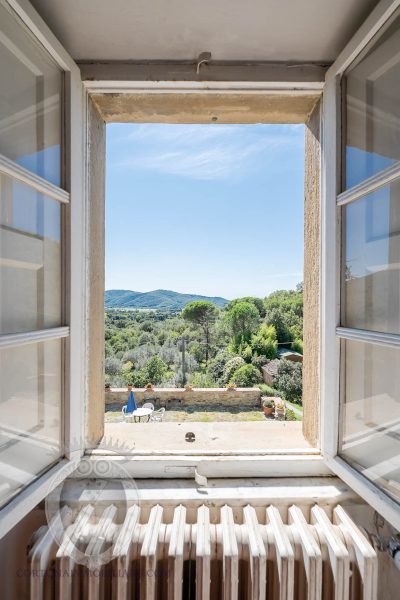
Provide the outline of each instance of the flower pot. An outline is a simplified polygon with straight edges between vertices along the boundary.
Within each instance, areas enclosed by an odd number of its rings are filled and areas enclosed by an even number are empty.
[[[267,416],[271,415],[273,413],[274,409],[273,407],[263,407],[264,414]]]

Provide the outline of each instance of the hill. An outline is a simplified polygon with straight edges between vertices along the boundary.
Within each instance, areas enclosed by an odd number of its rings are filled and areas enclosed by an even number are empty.
[[[168,290],[156,290],[148,292],[139,292],[127,290],[105,290],[105,308],[112,308],[143,309],[171,310],[175,311],[181,310],[190,302],[200,300],[206,300],[212,302],[217,306],[221,308],[228,304],[229,301],[221,297],[211,297],[193,294],[184,294]]]

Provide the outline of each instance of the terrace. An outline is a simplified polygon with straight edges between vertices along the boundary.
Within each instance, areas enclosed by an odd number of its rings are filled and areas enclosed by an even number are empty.
[[[117,440],[127,454],[132,450],[136,454],[150,454],[165,453],[166,448],[173,453],[185,452],[207,454],[263,453],[272,450],[310,451],[311,446],[305,439],[302,432],[301,412],[298,408],[293,411],[296,421],[280,420],[272,416],[265,416],[262,407],[262,393],[260,387],[231,389],[223,388],[174,388],[134,389],[135,399],[139,407],[146,402],[151,402],[156,409],[162,407],[167,408],[163,422],[151,422],[131,423],[124,420],[121,410],[128,400],[128,391],[124,388],[113,388],[105,392],[105,434],[99,446],[99,452],[107,451],[113,440]],[[194,433],[194,442],[188,442],[185,437],[188,432]]]

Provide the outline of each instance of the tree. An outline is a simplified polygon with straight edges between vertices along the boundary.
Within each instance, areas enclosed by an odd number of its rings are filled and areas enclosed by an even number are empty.
[[[216,306],[211,301],[193,301],[186,305],[182,312],[182,317],[187,321],[200,327],[203,331],[205,347],[205,363],[207,368],[209,353],[211,338],[211,328],[216,319],[218,311]]]
[[[259,323],[259,312],[253,303],[245,301],[234,304],[226,313],[226,319],[231,330],[233,346],[235,350],[238,350],[241,345],[246,345],[250,343],[252,335],[257,330]]]
[[[265,307],[264,303],[262,299],[257,297],[250,296],[248,297],[238,298],[230,301],[226,308],[228,311],[240,302],[248,302],[254,304],[258,311],[261,318],[265,317]]]
[[[286,400],[296,402],[302,404],[302,362],[293,362],[283,359],[282,359],[278,367],[278,372],[274,379],[274,387],[275,387],[282,392]]]
[[[231,380],[233,373],[239,369],[239,368],[245,364],[245,362],[243,358],[239,356],[236,356],[227,361],[224,368],[222,378],[222,384],[226,384]]]
[[[143,373],[145,380],[147,377],[147,383],[157,384],[161,383],[165,375],[168,370],[168,365],[163,361],[156,355],[150,358],[145,365],[143,369]]]
[[[235,384],[238,387],[251,387],[255,384],[261,382],[261,377],[260,372],[257,368],[250,364],[245,364],[238,369],[232,374],[230,382]]]
[[[257,333],[258,334],[253,335],[251,344],[254,354],[267,357],[269,359],[274,359],[276,356],[278,345],[276,329],[273,325],[268,325],[264,322]]]

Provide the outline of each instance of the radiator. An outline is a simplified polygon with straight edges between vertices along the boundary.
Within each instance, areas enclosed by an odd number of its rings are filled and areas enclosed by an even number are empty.
[[[194,513],[182,505],[175,507],[169,518],[160,504],[145,512],[137,505],[129,506],[122,520],[116,506],[110,504],[100,515],[88,504],[76,511],[64,507],[62,515],[65,529],[57,543],[54,528],[60,525],[59,521],[36,532],[29,554],[30,600],[120,600],[124,599],[151,600],[240,600],[317,600],[368,600],[377,598],[377,556],[370,542],[340,505],[329,514],[317,505],[310,508],[306,515],[296,504],[285,511],[284,519],[278,507],[271,505],[262,509],[246,506],[238,510],[226,505],[219,508],[200,506]]]

